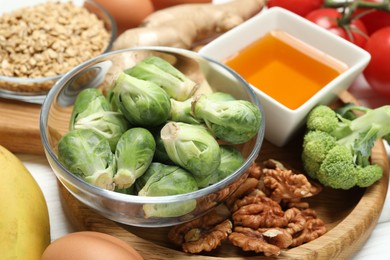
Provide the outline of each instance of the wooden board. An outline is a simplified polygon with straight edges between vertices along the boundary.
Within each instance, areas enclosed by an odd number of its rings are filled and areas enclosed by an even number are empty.
[[[378,141],[373,149],[372,160],[383,168],[385,174],[382,179],[367,189],[356,188],[346,191],[341,190],[325,189],[318,195],[308,200],[310,206],[316,210],[320,218],[325,221],[328,232],[319,238],[301,246],[284,251],[277,259],[346,259],[356,252],[368,238],[376,224],[384,204],[389,182],[389,168],[387,154],[382,142]],[[106,219],[75,199],[63,186],[59,184],[62,203],[64,209],[70,221],[77,230],[88,230],[106,233],[117,237],[131,244],[146,259],[188,259],[190,255],[182,252],[167,241],[166,237],[168,228],[144,228],[128,226]],[[284,148],[276,147],[265,141],[257,160],[261,161],[271,158],[285,162],[298,169],[302,169],[300,157],[302,140],[302,133]],[[221,247],[210,253],[199,255],[191,255],[191,259],[268,259],[260,254],[246,253],[228,243],[224,243]],[[351,95],[345,93],[340,97],[345,101],[355,101]]]
[[[8,100],[0,98],[0,144],[9,150],[16,153],[23,153],[44,155],[43,147],[40,136],[39,125],[39,120],[41,105],[22,102],[14,100]]]

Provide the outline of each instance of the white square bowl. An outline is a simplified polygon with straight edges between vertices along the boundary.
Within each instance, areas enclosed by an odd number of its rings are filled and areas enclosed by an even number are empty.
[[[276,146],[284,146],[304,124],[307,115],[312,108],[319,104],[328,104],[335,100],[341,92],[347,89],[367,65],[370,60],[370,54],[353,44],[309,21],[287,10],[277,7],[273,7],[262,12],[238,26],[223,34],[203,47],[199,52],[200,54],[223,63],[231,56],[271,31],[280,30],[285,32],[324,53],[340,61],[349,67],[338,76],[332,80],[303,104],[296,109],[291,109],[287,107],[257,88],[252,86],[253,90],[259,98],[264,108],[266,129],[265,130],[265,138]],[[255,59],[260,57],[252,57]]]

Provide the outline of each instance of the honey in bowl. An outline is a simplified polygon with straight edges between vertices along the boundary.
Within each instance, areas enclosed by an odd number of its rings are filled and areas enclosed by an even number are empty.
[[[273,30],[227,59],[224,63],[236,71],[252,85],[282,104],[292,110],[297,109],[327,84],[348,68],[346,64],[307,44],[286,32],[279,30]]]

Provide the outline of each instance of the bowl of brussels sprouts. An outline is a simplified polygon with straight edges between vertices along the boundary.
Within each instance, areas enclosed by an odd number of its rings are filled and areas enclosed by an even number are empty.
[[[192,51],[168,47],[141,47],[110,52],[85,62],[65,74],[50,90],[42,106],[40,120],[41,137],[48,161],[61,184],[78,200],[107,218],[123,224],[145,227],[158,227],[171,226],[197,218],[226,200],[247,177],[247,171],[257,158],[264,139],[265,117],[261,103],[247,82],[227,66]]]

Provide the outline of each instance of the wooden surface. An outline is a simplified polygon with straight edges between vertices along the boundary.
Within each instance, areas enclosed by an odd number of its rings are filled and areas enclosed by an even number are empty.
[[[0,143],[12,152],[43,155],[44,153],[39,130],[39,118],[41,105],[37,104],[33,104],[12,100],[8,100],[0,98]]]
[[[46,158],[44,155],[38,155],[17,153],[17,155],[32,174],[40,186],[44,194],[48,204],[51,224],[51,235],[52,241],[77,230],[65,214],[61,200],[62,199],[59,191],[60,187],[57,183],[57,179]],[[354,249],[356,252],[353,256],[348,258],[350,260],[374,260],[389,259],[390,229],[390,193],[387,193],[387,197],[381,214],[372,232],[366,242]],[[369,107],[374,108],[383,105],[390,104],[390,98],[375,92],[366,84],[364,80],[359,80],[349,88],[350,93],[359,100],[360,103]],[[386,144],[385,146],[388,156],[390,160],[390,146]],[[91,223],[94,221],[91,216],[87,221]],[[361,75],[358,79],[362,79]],[[370,205],[365,206],[370,208]]]
[[[389,182],[389,166],[386,151],[382,142],[377,142],[373,150],[372,157],[373,161],[381,166],[384,170],[385,176],[378,182],[367,189],[356,188],[346,191],[327,189],[315,197],[308,200],[311,206],[326,223],[328,232],[319,238],[309,243],[284,251],[278,259],[346,259],[359,250],[362,245],[368,238],[377,222],[383,206]],[[76,200],[63,186],[59,184],[60,195],[63,208],[69,220],[77,230],[90,230],[102,232],[113,235],[128,242],[140,252],[145,259],[168,259],[173,257],[177,259],[186,259],[190,256],[182,252],[169,243],[166,238],[167,228],[144,228],[128,226],[116,223],[101,216]],[[301,136],[297,136],[294,142],[283,148],[276,147],[265,141],[258,159],[260,161],[270,158],[281,160],[290,164],[296,168],[301,169],[300,158]],[[257,254],[245,253],[228,243],[224,243],[221,247],[206,255],[192,255],[191,258],[200,259],[213,259],[217,258],[232,259],[267,259]],[[344,102],[354,98],[347,93],[342,96]]]

